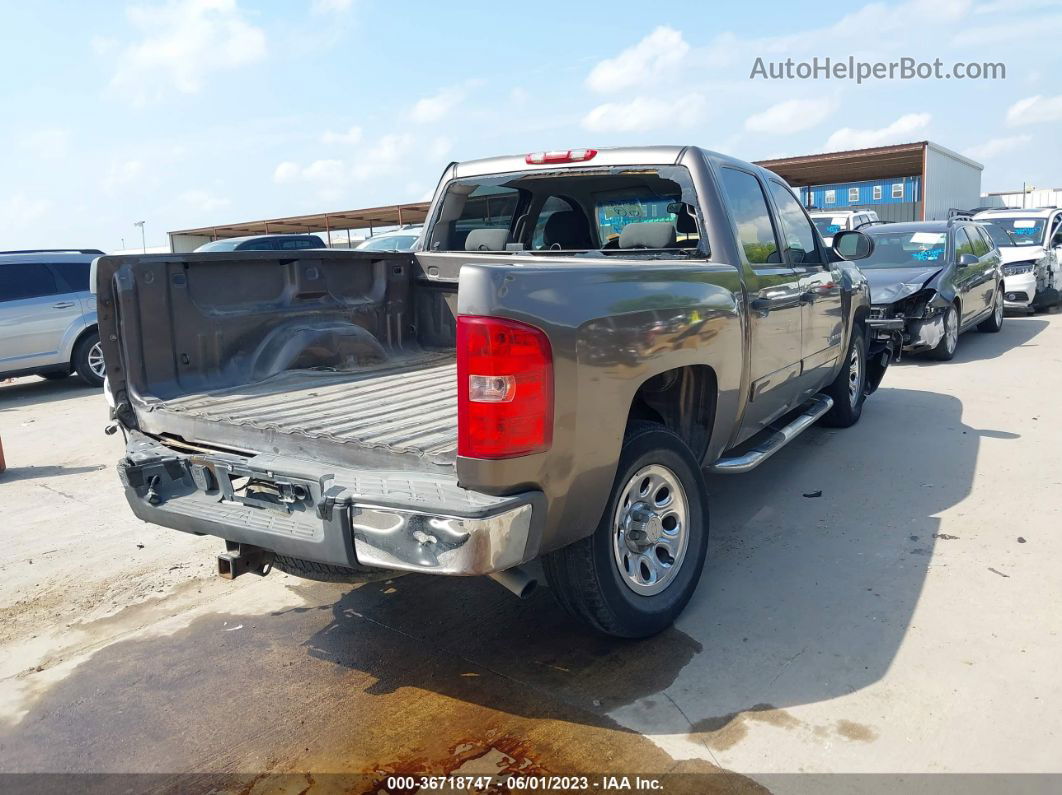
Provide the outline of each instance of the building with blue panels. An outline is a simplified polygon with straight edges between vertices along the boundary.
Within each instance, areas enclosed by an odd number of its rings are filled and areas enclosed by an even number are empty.
[[[786,179],[806,206],[826,210],[874,209],[883,221],[939,220],[947,218],[950,209],[971,209],[980,206],[982,164],[932,142],[922,142],[776,159],[757,162]]]
[[[908,176],[856,182],[833,183],[828,185],[806,186],[800,187],[797,192],[804,206],[826,209],[847,209],[871,207],[887,204],[900,204],[920,201],[921,178],[917,176]]]

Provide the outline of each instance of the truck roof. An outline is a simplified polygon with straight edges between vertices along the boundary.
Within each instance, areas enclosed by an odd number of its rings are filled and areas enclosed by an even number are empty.
[[[716,163],[731,163],[747,169],[774,174],[759,166],[709,150],[694,146],[662,145],[658,146],[586,148],[595,151],[592,159],[580,160],[574,162],[533,164],[526,159],[534,153],[513,154],[466,161],[452,164],[453,171],[451,177],[456,179],[539,169],[550,171],[568,168],[587,168],[604,166],[655,165],[665,166],[678,164],[683,154],[689,150],[699,151]],[[582,151],[574,149],[566,151]]]

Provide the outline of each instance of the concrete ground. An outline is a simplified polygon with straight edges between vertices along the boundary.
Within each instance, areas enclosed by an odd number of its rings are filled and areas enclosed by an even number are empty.
[[[102,396],[75,383],[24,379],[0,387],[0,434],[9,464],[0,488],[0,772],[158,773],[143,785],[196,791],[231,773],[243,791],[329,791],[327,773],[362,773],[369,791],[391,773],[671,774],[666,791],[817,791],[825,781],[793,773],[1062,773],[1062,576],[1060,414],[1062,387],[1062,315],[1008,318],[1001,334],[968,333],[950,364],[908,359],[892,368],[855,429],[813,429],[753,474],[711,478],[712,543],[702,585],[673,630],[643,642],[619,642],[589,634],[562,615],[545,588],[522,603],[489,581],[407,576],[355,588],[302,582],[279,573],[224,582],[212,574],[220,542],[139,523],[127,509],[114,471],[122,439],[103,435],[106,411]],[[868,779],[844,779],[853,791],[866,790]]]

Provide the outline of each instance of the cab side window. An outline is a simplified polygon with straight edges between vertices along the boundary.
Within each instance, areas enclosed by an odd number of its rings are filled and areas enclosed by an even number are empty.
[[[766,198],[758,180],[752,174],[725,167],[720,170],[723,186],[737,230],[738,240],[750,264],[781,264],[781,258]]]
[[[793,194],[786,186],[772,180],[768,183],[778,210],[781,229],[784,240],[784,247],[792,264],[796,265],[807,264],[822,264],[823,260],[817,247],[811,223]],[[852,225],[858,227],[858,222]],[[857,220],[863,216],[856,216]]]

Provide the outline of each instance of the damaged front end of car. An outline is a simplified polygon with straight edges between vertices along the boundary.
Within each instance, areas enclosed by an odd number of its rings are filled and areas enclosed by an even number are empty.
[[[935,348],[943,338],[945,332],[944,321],[946,310],[952,304],[934,288],[923,288],[891,303],[876,303],[872,305],[868,326],[878,332],[887,331],[898,335],[900,348],[907,352],[918,352]]]

